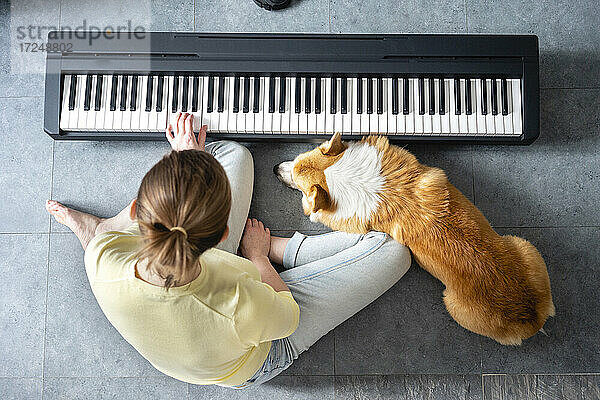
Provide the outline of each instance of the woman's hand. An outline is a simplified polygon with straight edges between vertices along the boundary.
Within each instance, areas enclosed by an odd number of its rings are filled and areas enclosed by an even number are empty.
[[[167,127],[165,134],[173,150],[177,151],[190,150],[197,150],[204,151],[207,132],[207,125],[202,126],[196,140],[193,130],[193,115],[187,113],[183,114],[179,112],[176,119],[175,133],[173,135],[173,128],[171,124]]]
[[[242,255],[250,260],[265,257],[268,259],[268,255],[270,250],[270,230],[264,227],[263,223],[255,219],[248,219],[245,228],[241,241],[240,248]]]

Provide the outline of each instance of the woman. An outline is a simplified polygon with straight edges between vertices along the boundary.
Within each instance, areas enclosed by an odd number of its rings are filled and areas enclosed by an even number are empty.
[[[113,218],[103,219],[68,208],[55,201],[48,201],[46,207],[58,222],[65,224],[77,235],[85,251],[85,265],[92,290],[105,315],[125,339],[160,371],[184,382],[243,388],[262,383],[279,374],[322,336],[373,301],[398,281],[411,265],[409,251],[383,233],[373,232],[361,236],[335,232],[309,237],[296,232],[291,239],[272,236],[260,221],[247,219],[253,187],[253,163],[249,151],[237,143],[220,141],[208,144],[205,150],[206,126],[202,127],[197,139],[192,130],[192,115],[180,113],[174,131],[170,125],[165,133],[173,151],[156,164],[143,178],[135,201]],[[285,271],[278,275],[271,262],[283,265]],[[236,255],[238,247],[245,259]]]

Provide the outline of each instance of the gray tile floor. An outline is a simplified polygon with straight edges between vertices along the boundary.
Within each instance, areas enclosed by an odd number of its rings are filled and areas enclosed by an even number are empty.
[[[116,398],[121,399],[297,398],[500,399],[600,399],[600,345],[600,295],[594,284],[600,282],[600,155],[600,5],[597,1],[535,0],[428,0],[378,1],[300,0],[284,12],[268,13],[258,9],[250,0],[110,0],[104,1],[46,0],[0,1],[0,119],[4,134],[0,136],[0,204],[0,263],[2,271],[0,298],[0,399]],[[128,203],[145,171],[168,149],[165,143],[54,143],[42,130],[44,54],[20,53],[19,27],[36,26],[122,25],[129,21],[148,30],[216,31],[537,33],[540,37],[542,130],[539,140],[529,147],[410,145],[421,161],[444,168],[453,183],[475,202],[500,232],[522,235],[537,246],[547,261],[558,315],[546,324],[548,336],[538,335],[517,348],[505,347],[461,329],[447,314],[441,300],[442,285],[414,264],[405,277],[382,297],[323,338],[281,376],[255,390],[242,392],[185,384],[159,374],[111,327],[92,296],[83,268],[82,252],[75,237],[47,216],[42,205],[48,197],[103,216],[111,216]],[[315,233],[324,229],[302,216],[298,195],[280,186],[271,173],[272,164],[289,159],[311,145],[262,143],[248,145],[255,157],[256,185],[251,214],[265,221],[274,231],[289,235],[294,229]]]

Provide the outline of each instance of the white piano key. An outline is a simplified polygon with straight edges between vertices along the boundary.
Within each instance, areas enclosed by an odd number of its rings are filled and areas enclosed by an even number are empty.
[[[325,78],[323,83],[325,84],[325,98],[324,109],[321,111],[325,113],[325,134],[332,134],[334,131],[334,121],[335,119],[334,114],[331,114],[331,80],[336,78]]]
[[[187,78],[188,82],[187,101],[187,105],[186,112],[190,114],[192,114],[192,118],[193,118],[192,106],[193,86],[193,80],[192,76],[186,76],[182,78],[182,81]],[[192,130],[194,130],[195,121],[192,119]],[[182,91],[182,96],[183,94],[183,89]]]
[[[132,76],[128,74],[127,79],[126,94],[125,111],[121,112],[121,130],[126,131],[131,131],[131,121],[132,113],[130,110],[131,88],[132,86]]]
[[[507,108],[508,114],[503,116],[504,122],[505,134],[510,135],[514,135],[513,122],[511,113],[512,111],[512,86],[509,79],[506,80],[507,84],[506,92],[508,109]]]
[[[290,134],[290,127],[291,113],[293,113],[291,99],[293,95],[292,94],[294,91],[294,80],[290,77],[286,77],[285,80],[286,84],[285,91],[285,112],[281,114],[281,132],[284,134]]]
[[[476,83],[477,79],[471,79],[471,91],[470,95],[471,99],[471,108],[472,114],[467,116],[467,123],[468,131],[469,135],[478,135],[478,128],[477,109],[476,104],[477,106],[476,97],[477,99]],[[466,97],[465,100],[466,102]]]
[[[225,78],[227,82],[228,91],[227,106],[227,132],[237,132],[237,113],[233,113],[234,101],[234,91],[235,77],[231,76]]]
[[[147,112],[148,116],[147,121],[147,131],[155,131],[159,130],[157,123],[158,113],[156,112],[157,100],[158,77],[155,75],[153,75],[152,84],[152,105],[150,112]],[[144,106],[145,108],[145,103]]]
[[[92,75],[90,90],[90,101],[89,103],[90,107],[88,111],[84,111],[85,119],[85,125],[81,129],[86,131],[90,131],[94,130],[95,124],[94,102],[96,85],[96,75]]]
[[[263,79],[264,85],[264,89],[262,98],[263,130],[264,134],[272,134],[272,130],[273,114],[269,112],[269,106],[271,86],[272,81],[273,83],[274,85],[275,79],[271,80],[271,77],[264,77]]]
[[[321,99],[320,113],[316,115],[317,130],[316,134],[326,134],[326,79],[320,78],[316,78],[320,80],[320,91],[319,95]]]
[[[353,120],[352,116],[353,108],[353,98],[352,94],[354,89],[353,86],[353,79],[349,78],[346,78],[346,82],[347,87],[346,94],[346,114],[341,114],[342,118],[342,132],[345,134],[352,134],[352,124]],[[341,102],[341,80],[340,81],[340,97],[339,101]],[[341,112],[341,103],[340,104],[340,114]]]
[[[377,78],[367,78],[372,80],[373,88],[373,103],[372,114],[368,114],[369,116],[369,133],[374,134],[379,133],[379,116],[377,113]],[[364,89],[368,94],[367,86],[365,86]],[[366,112],[366,105],[365,110]]]
[[[456,100],[455,91],[454,79],[447,79],[446,81],[448,84],[447,89],[449,89],[449,109],[446,110],[449,115],[450,123],[450,134],[456,135],[460,133],[459,122],[459,116],[455,112],[456,107],[455,98]]]
[[[245,131],[248,133],[254,133],[254,115],[253,110],[254,88],[254,77],[246,77],[249,83],[249,109],[247,113],[244,113],[245,117]]]
[[[77,95],[75,107],[77,111],[77,115],[76,125],[73,127],[79,130],[85,130],[87,126],[87,112],[84,111],[84,103],[86,80],[86,75],[78,75],[77,82]]]
[[[336,91],[335,95],[336,101],[335,103],[336,107],[336,112],[337,113],[333,114],[334,120],[334,132],[343,133],[343,116],[341,113],[341,78],[335,78],[336,82]]]
[[[103,129],[104,123],[104,116],[106,108],[106,90],[108,85],[107,82],[107,75],[103,75],[99,78],[102,80],[102,87],[100,95],[100,109],[96,112],[96,97],[95,95],[92,108],[94,112],[94,130],[98,131]],[[97,76],[96,83],[98,80]]]
[[[521,83],[520,79],[511,79],[510,82],[511,85],[512,107],[511,106],[513,121],[513,133],[516,135],[521,135],[523,131],[522,128],[522,108]],[[509,82],[506,83],[509,84]]]
[[[466,110],[466,100],[465,102],[466,96],[465,97],[466,90],[465,79],[460,79],[461,106],[461,114],[457,117],[459,117],[459,134],[467,134],[468,130]]]
[[[414,132],[418,134],[424,134],[424,116],[419,114],[420,102],[419,92],[418,87],[419,86],[418,79],[410,79],[413,81],[414,113]],[[427,103],[425,107],[427,109]]]
[[[312,135],[317,133],[317,115],[315,112],[316,87],[316,78],[309,78],[311,79],[310,83],[311,109],[309,114],[307,114],[308,134]]]
[[[486,79],[487,97],[487,115],[485,116],[486,122],[486,130],[488,135],[495,135],[496,131],[495,130],[495,118],[492,114],[491,90],[491,79]]]
[[[206,101],[203,97],[203,87],[205,83],[204,77],[198,75],[198,86],[197,90],[198,94],[197,111],[192,113],[194,117],[194,132],[199,133],[202,127],[203,123],[203,106]]]
[[[249,78],[245,77],[240,77],[240,81],[239,104],[239,110],[236,114],[236,123],[238,132],[242,133],[246,131],[246,115],[243,111],[243,106],[244,90],[245,80]]]
[[[271,115],[272,121],[272,133],[277,134],[281,133],[281,113],[279,113],[280,86],[281,82],[281,78],[276,76],[274,80],[275,84],[275,92],[274,111]]]
[[[408,79],[408,106],[409,114],[405,116],[405,132],[408,134],[415,134],[415,116],[417,113],[415,100],[415,93],[416,79]],[[402,87],[404,97],[404,81]]]
[[[370,116],[367,112],[367,78],[362,78],[362,112],[360,115],[360,132],[362,135],[366,135],[370,133]]]
[[[172,76],[163,76],[162,88],[163,88],[161,103],[162,107],[161,111],[157,114],[157,130],[161,131],[165,131],[169,123],[169,103],[168,103],[171,98],[170,91],[171,93],[171,86],[168,85],[172,83]],[[158,81],[157,83],[157,92],[158,90]],[[156,110],[156,107],[153,108]]]
[[[502,114],[502,110],[501,87],[501,79],[495,79],[491,81],[496,85],[496,93],[497,111],[499,112],[494,117],[494,122],[496,134],[505,134],[504,123],[504,118]]]
[[[432,121],[432,117],[429,113],[430,94],[429,91],[429,79],[425,77],[424,82],[424,89],[423,93],[425,101],[425,113],[423,116],[423,132],[425,135],[429,135],[433,133]]]
[[[451,84],[451,80],[447,79],[442,79],[441,82],[444,86],[444,97],[445,113],[440,117],[441,121],[441,129],[442,133],[447,134],[451,134],[451,120],[454,110],[450,107],[454,107],[450,104],[450,100],[453,96],[452,88]]]
[[[135,101],[135,111],[131,111],[131,130],[136,132],[140,132],[140,121],[141,115],[140,106],[141,102],[140,101],[142,85],[142,76],[137,76],[136,96]],[[130,105],[128,103],[128,108]]]
[[[120,107],[121,89],[123,84],[122,80],[123,76],[121,75],[117,75],[117,80],[116,84],[117,86],[116,90],[115,109],[114,111],[110,112],[112,117],[112,124],[112,129],[117,131],[121,130],[122,120],[122,111],[120,111]]]
[[[298,130],[299,134],[308,134],[308,117],[305,108],[306,94],[305,96],[306,90],[306,77],[301,77],[301,93],[300,110],[300,114],[298,114]]]
[[[482,113],[482,90],[481,79],[477,78],[479,79],[474,79],[476,91],[475,96],[476,101],[475,102],[475,110],[477,122],[477,129],[479,135],[486,135],[486,117]]]
[[[63,79],[63,93],[61,105],[60,120],[59,126],[61,130],[68,130],[69,128],[70,116],[70,112],[68,107],[69,101],[70,92],[71,74],[66,74]]]
[[[398,114],[394,116],[396,121],[396,125],[394,130],[395,134],[400,135],[404,135],[406,132],[406,127],[405,123],[406,117],[403,113],[403,100],[404,102],[403,94],[403,90],[404,82],[402,78],[398,78]],[[391,85],[390,87],[390,93],[391,91]]]
[[[140,100],[140,118],[139,127],[141,132],[147,132],[153,130],[149,128],[150,116],[153,111],[146,111],[146,105],[148,94],[148,84],[150,76],[148,75],[143,75],[141,80],[142,84],[142,97]],[[151,98],[155,96],[154,87],[154,78],[152,81],[152,87]],[[153,98],[152,98],[152,106],[155,102]]]
[[[385,135],[388,133],[388,118],[387,113],[391,114],[391,109],[387,107],[387,99],[391,92],[388,92],[387,87],[387,83],[388,79],[382,78],[383,99],[382,108],[383,113],[378,115],[378,133]],[[378,89],[378,85],[376,85],[376,89]],[[376,101],[375,105],[376,107],[377,103]],[[378,98],[378,95],[375,97]]]
[[[431,116],[432,126],[432,132],[435,136],[441,133],[441,116],[439,112],[440,104],[445,99],[440,99],[439,92],[440,84],[444,84],[441,79],[434,79],[434,92],[435,110],[435,114]]]
[[[360,134],[360,119],[361,115],[357,113],[358,101],[357,92],[358,78],[348,78],[349,86],[351,81],[351,89],[349,89],[349,98],[351,98],[351,108],[347,111],[351,112],[351,133],[355,135]]]
[[[223,106],[223,112],[219,113],[219,132],[224,133],[228,132],[229,124],[228,118],[229,116],[229,88],[230,88],[229,84],[230,82],[229,77],[224,77]],[[219,85],[217,85],[217,101],[219,95],[220,89]],[[217,77],[215,83],[219,83],[219,79]]]
[[[265,113],[268,114],[268,78],[264,77],[260,77],[259,104],[259,112],[255,116],[256,131],[259,133],[264,133],[264,127],[265,123],[264,121],[265,117]],[[264,107],[265,103],[265,97],[267,100],[267,108]]]
[[[203,118],[204,124],[208,126],[208,132],[212,132],[214,133],[219,132],[219,121],[220,117],[217,110],[218,102],[218,77],[215,76],[211,77],[205,77],[205,86],[206,90],[205,97],[205,103],[203,109]],[[208,109],[208,83],[211,78],[213,81],[213,87],[212,110],[209,114]]]
[[[177,114],[182,111],[183,81],[183,76],[177,76],[172,79],[178,79],[177,93],[171,93],[172,96],[177,96],[177,106],[175,110],[173,110],[172,105],[173,101],[173,97],[170,97],[168,105],[169,117],[168,116],[170,123],[174,126],[174,130],[177,123]],[[173,82],[170,82],[169,90],[172,92],[173,88]],[[212,129],[212,131],[216,131],[216,129]],[[217,128],[218,126],[218,120],[217,122]],[[210,125],[209,128],[210,131]]]

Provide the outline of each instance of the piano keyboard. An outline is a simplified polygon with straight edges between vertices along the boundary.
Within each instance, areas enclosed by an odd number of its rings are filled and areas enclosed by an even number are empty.
[[[304,135],[327,135],[338,132],[348,135],[384,134],[389,135],[508,137],[522,135],[522,80],[499,77],[455,78],[451,79],[432,76],[414,77],[360,77],[262,76],[227,75],[211,76],[204,75],[84,74],[64,74],[63,79],[60,118],[60,130],[67,132],[71,131],[144,132],[163,132],[179,111],[194,114],[195,132],[205,123],[209,132],[249,134]]]

